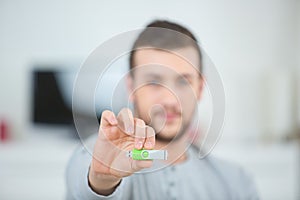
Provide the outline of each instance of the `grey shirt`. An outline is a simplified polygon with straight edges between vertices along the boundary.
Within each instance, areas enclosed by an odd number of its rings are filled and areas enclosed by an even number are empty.
[[[198,152],[196,148],[191,146],[188,151],[188,158],[184,163],[169,166],[161,169],[145,173],[138,173],[122,179],[121,183],[111,195],[107,196],[98,195],[89,187],[88,180],[88,173],[91,160],[91,154],[83,147],[77,148],[69,162],[66,173],[67,191],[67,199],[70,200],[78,199],[83,200],[99,200],[104,199],[119,200],[135,200],[162,199],[166,200],[171,199],[184,199],[191,200],[195,199],[214,200],[228,199],[237,200],[246,200],[259,199],[255,186],[249,176],[239,167],[225,161],[217,159],[210,155],[202,159],[198,159]],[[157,167],[159,165],[153,165]]]

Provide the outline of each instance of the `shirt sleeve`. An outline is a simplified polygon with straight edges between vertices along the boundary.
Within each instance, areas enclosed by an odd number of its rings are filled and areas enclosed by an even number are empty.
[[[129,188],[129,177],[121,179],[121,182],[113,193],[107,196],[100,195],[94,192],[90,187],[88,181],[88,177],[89,169],[92,157],[90,153],[83,147],[78,147],[73,154],[68,164],[66,171],[66,182],[67,190],[66,199],[69,200],[83,200],[81,199],[88,200],[109,200],[130,199],[129,192],[123,191]]]

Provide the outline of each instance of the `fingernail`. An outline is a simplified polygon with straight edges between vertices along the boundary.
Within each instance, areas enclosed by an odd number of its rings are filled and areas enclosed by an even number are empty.
[[[136,148],[141,149],[143,145],[143,142],[142,141],[138,141],[137,143],[136,141]]]
[[[152,148],[152,142],[147,142],[146,145],[147,148]]]
[[[110,119],[110,122],[114,124],[118,123],[117,122],[117,119],[116,121],[115,117],[112,116]]]

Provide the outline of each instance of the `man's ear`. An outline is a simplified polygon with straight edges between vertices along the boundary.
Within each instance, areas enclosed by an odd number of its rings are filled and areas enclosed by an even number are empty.
[[[134,87],[132,74],[129,73],[126,77],[126,85],[129,97],[129,99],[132,103],[134,100]]]
[[[203,75],[201,75],[199,79],[198,92],[197,99],[198,101],[202,98],[204,90],[205,79]]]

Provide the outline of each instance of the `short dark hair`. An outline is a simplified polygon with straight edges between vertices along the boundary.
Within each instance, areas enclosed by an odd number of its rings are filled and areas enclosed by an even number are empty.
[[[176,23],[164,20],[155,20],[146,26],[146,27],[139,35],[135,41],[131,51],[129,60],[130,68],[131,70],[134,66],[134,57],[135,53],[139,48],[143,47],[147,47],[159,49],[164,50],[172,50],[176,49],[190,46],[194,47],[198,54],[199,58],[199,64],[198,69],[201,74],[202,72],[202,54],[197,40],[193,33],[185,27]]]

